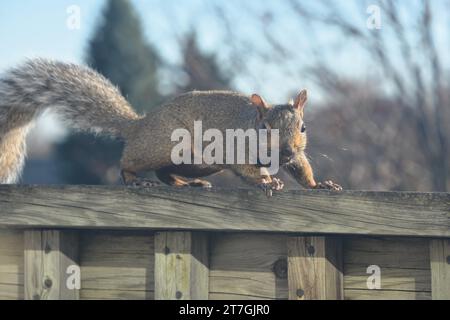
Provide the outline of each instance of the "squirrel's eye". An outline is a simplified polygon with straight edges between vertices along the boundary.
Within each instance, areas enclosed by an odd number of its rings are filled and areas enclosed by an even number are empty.
[[[303,134],[306,130],[306,127],[304,123],[303,123],[301,127],[301,131]]]

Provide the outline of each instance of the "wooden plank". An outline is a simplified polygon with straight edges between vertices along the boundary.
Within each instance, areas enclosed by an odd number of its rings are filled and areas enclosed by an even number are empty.
[[[154,291],[150,291],[140,290],[136,291],[132,290],[126,290],[120,289],[122,290],[88,289],[82,289],[82,299],[85,300],[154,300]]]
[[[210,293],[209,298],[211,300],[273,300],[276,298],[271,298],[267,296],[249,295],[245,293],[243,294],[234,293],[218,292],[214,292]]]
[[[246,233],[232,234],[216,234],[210,241],[211,246],[210,273],[210,299],[226,300],[231,299],[287,299],[288,295],[287,276],[287,257],[286,236],[267,234],[250,234]]]
[[[155,298],[159,300],[186,300],[207,299],[209,291],[209,283],[208,246],[206,234],[202,234],[187,232],[160,232],[155,234]]]
[[[419,238],[381,237],[344,237],[344,261],[345,265],[351,264],[368,266],[371,265],[377,265],[382,268],[417,269],[429,269],[429,255],[428,240]]]
[[[386,290],[399,291],[431,292],[431,281],[430,283],[431,275],[429,269],[391,268],[381,267],[381,288]],[[352,289],[359,290],[365,290],[374,291],[368,289],[367,284],[368,277],[372,274],[367,274],[367,268],[369,265],[351,265],[344,265],[344,288],[345,292]]]
[[[25,299],[42,300],[75,300],[79,298],[79,290],[69,287],[67,282],[69,275],[67,273],[68,267],[73,266],[78,267],[78,237],[76,233],[71,231],[47,230],[30,230],[25,232],[24,238],[25,286]]]
[[[156,230],[175,230],[248,231],[337,234],[383,235],[445,237],[450,237],[450,193],[371,192],[348,191],[340,192],[318,191],[313,190],[281,192],[277,193],[271,198],[267,198],[259,190],[197,190],[190,188],[179,188],[157,187],[144,189],[140,188],[71,186],[34,187],[25,186],[0,186],[0,201],[2,208],[0,215],[0,227],[49,227],[88,228],[92,227],[109,229],[120,228],[146,228]]]
[[[374,299],[427,299],[431,294],[431,282],[428,239],[416,238],[382,237],[344,237],[344,294],[346,299],[369,299],[372,295]],[[374,265],[380,268],[381,288],[370,290],[367,286],[367,279],[371,274],[367,274],[367,268]]]
[[[24,248],[23,231],[17,230],[0,230],[0,300],[16,300],[24,298],[23,282],[24,283],[23,275],[24,257],[23,252]]]
[[[431,292],[404,291],[398,290],[362,290],[350,289],[345,291],[345,299],[348,300],[431,300]]]
[[[294,300],[331,300],[339,300],[344,298],[343,289],[342,256],[342,244],[340,239],[336,237],[329,237],[310,236],[306,237],[289,237],[287,241],[288,253],[288,273],[289,299]]]
[[[152,232],[133,231],[82,231],[80,237],[81,292],[80,299],[154,299],[154,237]]]
[[[432,292],[432,296],[433,300],[450,300],[450,239],[436,239],[430,240],[430,258],[431,272]]]
[[[23,298],[23,286],[19,286],[14,284],[11,285],[7,284],[2,284],[0,287],[1,292],[0,293],[0,299],[3,300],[18,300],[18,299],[22,300]]]

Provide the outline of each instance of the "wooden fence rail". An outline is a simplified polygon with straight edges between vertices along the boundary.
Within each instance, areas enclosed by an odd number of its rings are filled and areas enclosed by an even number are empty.
[[[270,299],[450,299],[450,193],[371,192],[347,191],[338,193],[323,191],[295,191],[276,193],[271,199],[254,190],[205,190],[158,187],[146,189],[115,187],[66,186],[0,186],[0,299]]]

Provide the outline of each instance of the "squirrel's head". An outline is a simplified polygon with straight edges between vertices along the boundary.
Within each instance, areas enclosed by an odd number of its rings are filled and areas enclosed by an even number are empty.
[[[257,107],[258,115],[258,119],[257,120],[259,128],[270,130],[275,129],[279,129],[279,142],[280,162],[282,165],[290,162],[295,154],[305,149],[307,140],[306,135],[306,128],[303,119],[304,110],[307,100],[307,90],[302,90],[295,99],[286,104],[274,105],[270,105],[265,102],[263,98],[256,94],[253,94],[251,98],[252,103]]]

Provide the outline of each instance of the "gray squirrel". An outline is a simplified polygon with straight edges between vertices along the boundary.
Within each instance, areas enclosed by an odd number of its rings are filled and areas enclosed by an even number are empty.
[[[280,180],[261,170],[261,166],[253,164],[216,164],[212,165],[200,164],[174,165],[171,159],[171,133],[178,128],[185,128],[192,133],[194,121],[201,120],[204,128],[217,128],[221,130],[228,128],[256,129],[266,126],[279,129],[281,163],[298,183],[307,188],[342,190],[340,186],[330,181],[318,183],[314,180],[313,171],[304,152],[307,140],[303,117],[304,108],[307,100],[307,90],[301,91],[294,101],[286,104],[270,105],[256,93],[250,97],[238,93],[225,91],[196,91],[183,94],[141,116],[137,114],[115,86],[103,76],[88,67],[43,59],[33,59],[4,73],[0,78],[0,184],[10,184],[18,182],[26,156],[26,136],[33,123],[46,109],[50,108],[60,115],[70,127],[80,130],[109,135],[123,139],[125,145],[120,165],[122,177],[125,184],[149,186],[153,183],[137,177],[138,172],[155,171],[157,178],[166,184],[176,186],[195,186],[210,187],[209,181],[198,179],[226,169],[231,170],[251,185],[259,186],[267,193],[284,188]]]

